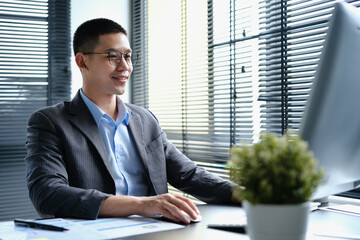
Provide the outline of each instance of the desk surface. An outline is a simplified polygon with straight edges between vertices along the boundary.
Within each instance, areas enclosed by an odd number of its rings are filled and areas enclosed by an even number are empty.
[[[198,207],[200,211],[203,218],[201,222],[188,225],[184,228],[178,230],[170,231],[158,232],[151,234],[133,236],[126,238],[121,239],[129,239],[136,240],[140,239],[155,240],[190,240],[194,239],[199,240],[203,239],[209,240],[213,239],[215,240],[224,239],[229,240],[238,239],[249,239],[247,235],[243,234],[235,233],[231,232],[212,229],[207,228],[207,224],[214,223],[221,223],[226,221],[228,223],[236,223],[238,218],[240,222],[245,214],[245,211],[240,207],[217,205],[199,205]]]
[[[203,218],[201,222],[188,225],[180,228],[175,224],[148,225],[158,227],[157,230],[166,229],[178,229],[158,232],[141,231],[144,224],[153,223],[154,221],[150,219],[136,218],[101,219],[93,221],[62,219],[46,219],[45,222],[68,227],[71,231],[61,232],[28,229],[28,228],[17,228],[12,221],[9,221],[0,223],[0,239],[14,239],[14,234],[22,239],[44,238],[49,239],[78,239],[78,235],[86,239],[97,239],[112,238],[133,234],[135,229],[135,233],[147,232],[147,234],[133,236],[120,239],[133,239],[137,240],[141,239],[152,240],[188,240],[197,239],[215,240],[222,239],[228,240],[237,239],[249,239],[248,235],[221,230],[211,229],[206,226],[209,224],[222,224],[229,223],[231,224],[244,223],[246,218],[244,209],[238,206],[208,205],[199,205],[199,209]],[[360,199],[356,202],[343,199],[331,199],[330,202],[331,209],[322,209],[310,213],[308,228],[307,240],[342,239],[360,240]],[[353,215],[336,212],[332,212],[336,208],[339,210],[352,211]],[[132,231],[123,227],[131,223]],[[343,204],[352,204],[345,206]],[[173,227],[164,227],[164,225]],[[137,221],[135,225],[133,221]]]
[[[249,239],[248,235],[207,228],[207,224],[220,223],[236,223],[243,220],[242,219],[245,214],[244,210],[242,208],[233,206],[211,205],[200,205],[198,207],[203,218],[201,222],[188,225],[184,228],[170,231],[158,232],[150,234],[133,236],[121,239],[127,239],[138,240],[142,239],[153,240],[190,240],[194,239],[199,240],[212,240],[227,239],[225,240],[242,239]],[[309,232],[316,232],[320,234],[339,235],[344,236],[344,238],[335,238],[338,239],[360,239],[360,221],[360,217],[345,214],[326,211],[322,210],[319,210],[314,212],[310,213],[309,224]],[[329,237],[314,236],[310,233],[307,239],[329,239]],[[348,238],[355,235],[359,238]]]

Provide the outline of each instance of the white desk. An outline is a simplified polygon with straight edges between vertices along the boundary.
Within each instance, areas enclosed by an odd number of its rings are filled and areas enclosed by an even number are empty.
[[[248,235],[207,228],[207,224],[220,223],[236,223],[244,221],[245,215],[244,209],[238,206],[209,205],[198,205],[203,218],[201,222],[192,224],[184,227],[179,225],[171,224],[177,226],[171,229],[177,229],[159,232],[155,232],[122,238],[120,239],[128,239],[137,240],[141,239],[152,240],[154,239],[159,240],[190,240],[194,239],[199,240],[217,240],[221,239],[230,240],[234,240],[249,239]],[[354,216],[346,214],[322,210],[318,210],[310,213],[307,240],[342,239],[360,239],[360,216]],[[112,235],[104,235],[96,236],[91,233],[88,228],[73,226],[73,233],[79,234],[76,236],[82,236],[86,239],[98,239],[109,238],[122,235],[125,236],[124,232],[126,228],[121,228],[117,227],[120,232],[116,232]],[[329,205],[350,204],[360,206],[360,200],[356,200],[338,197],[331,197]],[[42,234],[48,239],[67,239],[67,232],[55,232],[49,231]],[[13,222],[4,222],[1,224],[7,224],[13,228]],[[87,221],[83,224],[87,226],[92,222]],[[0,239],[4,237],[1,233],[1,226],[0,229]],[[125,218],[118,221],[126,221],[129,220]],[[337,236],[335,239],[328,236]],[[106,221],[106,219],[98,219],[102,221]],[[105,226],[109,229],[109,223]],[[57,219],[53,219],[50,221],[57,221]],[[164,222],[159,223],[164,225]],[[315,232],[319,235],[314,235]]]
[[[160,232],[150,234],[134,236],[121,239],[144,240],[142,239],[151,240],[190,240],[194,239],[199,240],[217,240],[221,239],[230,240],[250,239],[246,234],[234,233],[226,231],[211,229],[207,228],[207,224],[225,222],[235,222],[245,214],[242,208],[233,206],[211,205],[201,205],[198,206],[203,218],[202,222],[189,225],[184,228],[172,231]],[[357,239],[355,238],[334,238],[315,236],[310,233],[315,229],[318,233],[322,229],[326,229],[326,233],[329,234],[336,232],[339,234],[347,234],[347,236],[356,235],[360,238],[360,217],[339,213],[331,212],[322,210],[318,210],[310,213],[309,225],[308,227],[309,233],[308,240],[342,239]],[[354,200],[337,197],[329,197],[330,204],[355,204],[360,206],[360,200]]]

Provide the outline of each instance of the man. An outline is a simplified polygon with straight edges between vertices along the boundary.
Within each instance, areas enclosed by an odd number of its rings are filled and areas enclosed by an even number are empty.
[[[147,216],[159,214],[178,222],[189,223],[182,210],[195,219],[200,214],[197,208],[188,198],[168,193],[167,183],[206,202],[213,203],[223,203],[230,202],[234,185],[198,167],[190,160],[176,149],[172,143],[168,141],[157,120],[149,111],[134,105],[123,103],[119,97],[125,92],[126,85],[133,70],[133,54],[125,31],[119,24],[107,19],[95,19],[83,23],[76,31],[73,42],[75,60],[82,74],[84,84],[72,101],[67,101],[37,111],[29,119],[26,149],[28,153],[25,160],[27,165],[27,178],[30,198],[39,213],[61,217],[93,219],[99,217],[121,217],[136,214]]]

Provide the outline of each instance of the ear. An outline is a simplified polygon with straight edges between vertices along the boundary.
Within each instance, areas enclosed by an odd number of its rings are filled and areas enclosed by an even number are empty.
[[[75,59],[77,66],[81,69],[79,70],[88,69],[87,66],[86,61],[87,63],[86,59],[87,60],[85,55],[82,53],[77,53],[75,57]]]

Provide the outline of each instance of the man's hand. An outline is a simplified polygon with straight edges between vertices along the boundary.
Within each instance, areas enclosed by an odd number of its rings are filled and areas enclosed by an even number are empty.
[[[141,208],[142,215],[149,216],[160,214],[167,218],[172,220],[176,222],[183,222],[189,225],[190,220],[185,217],[181,212],[181,210],[185,211],[191,218],[196,219],[200,213],[198,209],[193,202],[189,199],[175,194],[168,193],[161,195],[141,198],[142,203]]]
[[[195,219],[200,213],[198,209],[193,202],[189,199],[175,194],[168,193],[160,195],[147,197],[121,196],[113,196],[109,197],[103,201],[100,207],[99,216],[106,217],[124,217],[135,214],[140,215],[147,216],[162,215],[167,218],[176,222],[183,222],[189,225],[190,220],[183,215],[182,211],[186,212],[190,217]]]
[[[231,199],[232,204],[233,203],[239,204],[241,205],[242,203],[237,196],[240,196],[238,195],[242,193],[241,192],[245,190],[245,187],[239,186],[235,188],[234,188]]]

